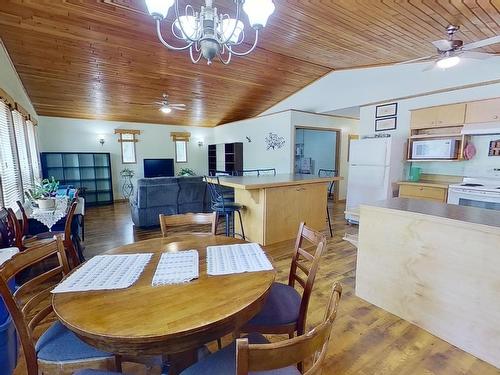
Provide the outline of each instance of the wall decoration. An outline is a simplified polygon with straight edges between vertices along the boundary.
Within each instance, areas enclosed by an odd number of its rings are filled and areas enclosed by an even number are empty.
[[[397,114],[398,103],[389,103],[391,104],[387,104],[376,106],[376,118],[380,118],[392,116],[396,116]]]
[[[268,136],[265,138],[266,146],[266,150],[273,150],[280,149],[284,146],[285,142],[284,136],[283,138],[279,136],[275,133],[270,132]]]
[[[489,149],[489,156],[500,156],[500,139],[496,140],[494,140],[490,142]]]
[[[376,119],[375,122],[375,132],[380,131],[395,130],[397,126],[397,118],[395,117],[391,117],[389,118]]]
[[[252,142],[251,138],[248,136],[246,136],[246,140],[250,143]]]

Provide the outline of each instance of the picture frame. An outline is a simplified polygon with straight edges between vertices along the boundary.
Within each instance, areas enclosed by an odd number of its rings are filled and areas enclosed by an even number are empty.
[[[375,117],[378,118],[383,118],[395,116],[397,115],[398,105],[397,101],[396,103],[392,103],[376,106],[376,112]]]
[[[384,131],[395,130],[397,127],[397,117],[385,117],[387,118],[376,119],[375,122],[375,132]]]

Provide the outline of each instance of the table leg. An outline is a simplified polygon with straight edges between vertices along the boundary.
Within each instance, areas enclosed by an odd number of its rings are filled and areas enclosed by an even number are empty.
[[[181,373],[185,369],[193,364],[197,361],[197,349],[191,350],[179,353],[171,354],[167,356],[167,360],[169,364],[169,370],[168,375],[177,375]]]

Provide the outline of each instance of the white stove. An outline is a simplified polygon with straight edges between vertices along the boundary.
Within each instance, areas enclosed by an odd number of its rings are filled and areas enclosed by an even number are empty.
[[[496,210],[500,210],[500,178],[473,178],[465,177],[461,183],[449,185],[448,194],[448,203],[453,204],[476,207]]]

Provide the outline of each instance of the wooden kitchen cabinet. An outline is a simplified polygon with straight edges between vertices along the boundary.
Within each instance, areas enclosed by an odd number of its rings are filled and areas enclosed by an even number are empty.
[[[458,104],[454,104],[420,109],[412,111],[411,118],[411,129],[419,129],[436,128],[454,126],[463,125],[465,120],[466,107],[466,103],[460,103]]]
[[[468,123],[472,123],[491,122],[500,121],[500,97],[495,99],[485,100],[483,101],[471,102],[467,104],[465,122]]]
[[[423,199],[437,201],[446,203],[448,190],[446,187],[438,186],[432,186],[428,184],[410,183],[400,183],[399,190],[399,197],[404,198]]]

